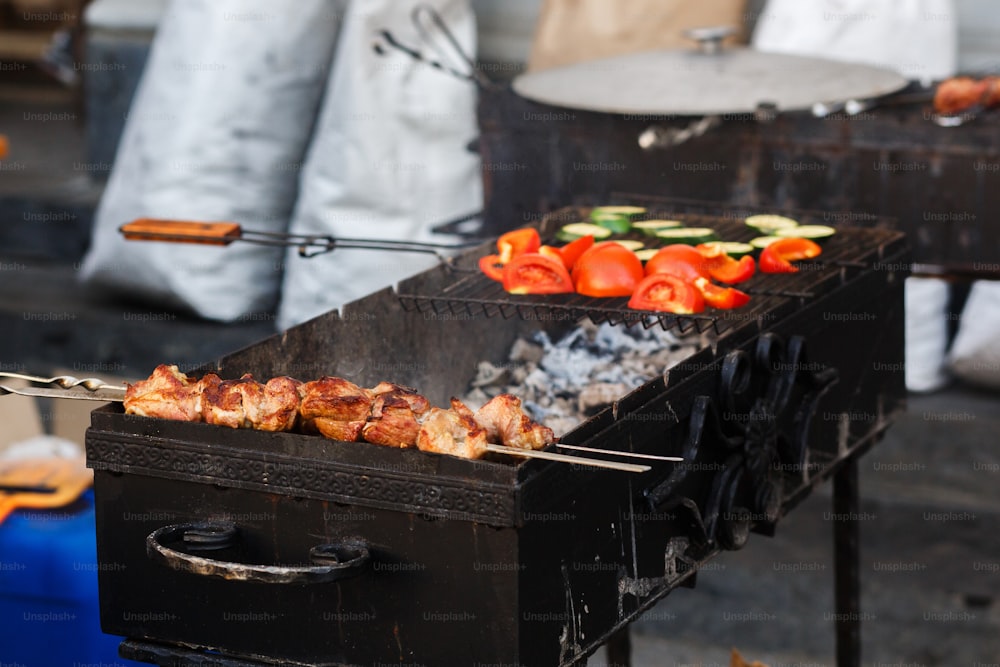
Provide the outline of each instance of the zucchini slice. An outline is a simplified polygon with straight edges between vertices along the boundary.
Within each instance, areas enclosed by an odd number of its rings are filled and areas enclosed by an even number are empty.
[[[748,243],[716,241],[707,243],[707,245],[718,247],[721,251],[734,258],[738,258],[753,252],[755,248]]]
[[[798,221],[784,216],[767,214],[749,216],[745,220],[745,224],[750,227],[753,228],[766,235],[773,235],[780,229],[784,229],[799,226]]]
[[[658,251],[658,248],[643,248],[645,249],[636,250],[635,253],[638,258],[643,262],[645,262],[652,258]]]
[[[821,225],[801,225],[796,227],[777,230],[774,234],[780,237],[789,237],[804,238],[819,241],[826,239],[834,235],[837,231],[832,227]]]
[[[607,206],[601,206],[593,208],[591,214],[591,218],[606,214],[624,216],[629,219],[645,214],[647,210],[645,207],[621,205],[611,205]]]
[[[639,230],[645,234],[651,236],[655,236],[657,231],[664,229],[678,228],[683,226],[682,222],[675,220],[645,220],[632,223],[632,228]]]
[[[611,230],[591,223],[583,222],[577,222],[565,225],[558,231],[556,235],[559,240],[570,241],[589,235],[594,236],[595,240],[605,239],[613,234]]]
[[[656,232],[655,237],[671,243],[681,243],[691,245],[695,245],[719,240],[715,231],[711,228],[697,227],[682,227],[678,228],[664,229]]]
[[[613,239],[612,242],[617,243],[622,246],[634,252],[639,250],[643,248],[645,244],[642,241],[626,239]]]
[[[757,249],[763,249],[775,241],[785,238],[780,236],[769,235],[767,236],[763,236],[757,237],[749,241],[749,245]]]
[[[591,221],[597,225],[605,228],[609,230],[613,233],[622,234],[627,233],[631,230],[632,224],[630,218],[625,215],[609,213],[603,213],[599,215],[591,214]]]

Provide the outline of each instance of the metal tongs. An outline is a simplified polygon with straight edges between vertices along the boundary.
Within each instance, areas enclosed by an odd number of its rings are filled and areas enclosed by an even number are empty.
[[[419,49],[403,44],[387,29],[379,30],[373,46],[374,51],[380,55],[388,55],[390,49],[402,52],[414,60],[444,72],[462,80],[471,81],[481,88],[490,89],[496,88],[497,84],[484,74],[473,59],[463,48],[438,11],[427,4],[417,4],[411,12],[411,20],[424,44],[437,52],[437,59],[426,57]],[[433,37],[431,26],[447,41],[450,54]],[[445,62],[455,57],[461,63],[457,66],[452,62]]]
[[[449,244],[381,239],[344,238],[327,235],[314,235],[246,230],[236,222],[200,222],[142,218],[123,225],[118,229],[128,241],[154,241],[224,246],[240,241],[270,246],[298,248],[299,256],[306,258],[328,253],[338,248],[351,249],[363,249],[434,254],[443,261],[447,260],[441,252],[464,249],[480,244],[478,239]]]
[[[61,398],[107,402],[124,402],[126,387],[119,385],[111,385],[97,378],[77,378],[69,375],[45,377],[0,371],[0,378],[10,378],[46,386],[15,387],[0,383],[0,394],[13,394],[32,397]],[[523,458],[536,458],[589,467],[603,468],[635,473],[650,471],[650,466],[569,455],[548,451],[532,450],[493,444],[489,444],[486,451]],[[650,455],[557,443],[555,447],[612,456],[664,461],[684,461],[679,457]]]

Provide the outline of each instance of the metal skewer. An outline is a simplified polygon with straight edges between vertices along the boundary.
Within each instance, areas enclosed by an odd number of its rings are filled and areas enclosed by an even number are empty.
[[[559,448],[576,450],[624,457],[639,458],[655,460],[681,462],[685,459],[681,457],[654,455],[612,450],[560,443],[555,444]]]
[[[487,451],[526,458],[535,458],[600,468],[605,468],[628,472],[641,473],[650,470],[651,466],[600,460],[536,450],[531,450],[492,444],[487,444]]]
[[[0,372],[0,377],[24,380],[30,382],[51,385],[47,387],[11,387],[0,383],[0,394],[13,394],[27,396],[77,399],[107,402],[123,402],[125,393],[125,387],[110,385],[97,378],[85,378],[81,379],[71,376],[58,376],[47,378],[16,373]],[[491,452],[526,458],[536,458],[593,467],[612,469],[626,472],[641,473],[650,470],[650,466],[608,461],[535,450],[529,450],[501,445],[489,444],[486,449]],[[621,455],[625,453],[589,448],[594,452]]]

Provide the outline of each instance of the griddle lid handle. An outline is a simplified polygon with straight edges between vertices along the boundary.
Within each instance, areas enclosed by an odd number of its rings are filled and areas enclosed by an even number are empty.
[[[274,584],[315,584],[337,581],[359,575],[367,569],[371,556],[368,544],[358,538],[315,546],[310,550],[310,558],[315,566],[291,566],[251,564],[221,560],[181,551],[169,545],[184,544],[187,551],[219,550],[235,546],[239,539],[239,528],[230,522],[193,522],[164,526],[150,533],[146,539],[147,556],[153,561],[172,569],[196,575],[230,580]]]

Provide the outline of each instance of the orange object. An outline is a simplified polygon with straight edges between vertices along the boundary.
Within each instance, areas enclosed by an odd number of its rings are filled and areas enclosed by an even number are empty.
[[[544,294],[565,293],[573,291],[573,283],[569,273],[561,261],[539,253],[527,253],[516,256],[503,269],[503,281],[504,289],[513,294]]]
[[[821,254],[821,247],[816,243],[808,239],[800,238],[786,238],[771,243],[761,252],[759,264],[760,270],[765,273],[793,273],[799,270],[790,263],[798,260],[815,258]]]
[[[497,254],[492,254],[480,258],[478,265],[480,269],[485,275],[491,279],[499,282],[503,282],[504,266],[500,261],[500,256]]]
[[[507,264],[515,257],[521,254],[537,252],[541,245],[540,236],[535,228],[524,228],[505,233],[498,238],[497,245],[501,264]]]
[[[142,218],[123,225],[120,229],[126,240],[139,241],[164,241],[216,245],[227,245],[241,237],[242,229],[238,223],[228,222],[202,222],[167,220]]]
[[[615,242],[602,242],[594,245],[583,253],[575,264],[572,275],[576,291],[581,294],[594,297],[631,296],[637,286],[644,276],[642,263],[634,252]]]
[[[41,509],[62,507],[74,501],[88,488],[92,485],[93,477],[92,471],[86,467],[83,459],[48,458],[43,458],[0,461],[0,523],[17,508]]]
[[[628,304],[629,308],[684,314],[698,313],[704,310],[705,301],[702,295],[694,285],[676,276],[668,274],[653,274],[643,279],[636,288]]]
[[[651,258],[646,262],[645,269],[646,275],[661,273],[668,273],[693,282],[697,277],[710,278],[708,264],[704,256],[692,246],[684,244],[672,244],[662,248]]]
[[[9,143],[8,138],[4,135],[0,134],[0,160],[6,157],[9,151]]]
[[[706,304],[711,307],[722,309],[731,309],[740,307],[748,303],[750,299],[749,295],[737,289],[730,287],[720,287],[703,278],[699,278],[694,281],[694,287],[699,290]]]
[[[752,256],[746,255],[738,260],[731,257],[715,244],[700,244],[695,248],[705,259],[709,273],[713,279],[728,284],[736,284],[749,279],[755,272],[755,262]]]
[[[567,270],[571,270],[581,255],[595,244],[595,238],[591,235],[587,235],[579,238],[561,247],[543,246],[539,249],[540,253],[559,259],[566,266]]]

